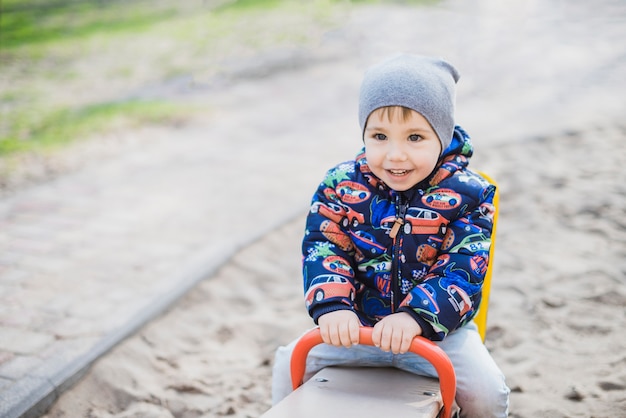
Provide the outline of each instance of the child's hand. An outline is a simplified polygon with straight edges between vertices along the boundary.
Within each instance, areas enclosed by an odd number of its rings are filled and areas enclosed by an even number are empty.
[[[318,320],[320,331],[324,343],[338,347],[350,347],[355,344],[359,344],[359,335],[360,321],[358,317],[353,311],[347,310],[338,310],[322,315]]]
[[[373,327],[372,336],[373,343],[383,351],[391,351],[395,354],[402,353],[406,353],[409,349],[412,341],[415,336],[421,335],[422,329],[409,313],[405,312],[399,312],[387,316],[380,321]]]

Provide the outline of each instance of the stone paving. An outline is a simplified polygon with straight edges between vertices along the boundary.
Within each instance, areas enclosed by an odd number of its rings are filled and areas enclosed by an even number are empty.
[[[592,121],[614,120],[623,110],[623,94],[607,95],[607,89],[624,92],[623,69],[624,7],[617,2],[605,1],[607,13],[586,14],[586,2],[577,2],[569,15],[552,3],[543,10],[524,9],[535,46],[545,40],[553,67],[537,69],[532,65],[547,53],[545,49],[521,48],[520,55],[510,54],[520,40],[496,35],[525,16],[499,13],[498,2],[479,1],[470,3],[483,7],[481,14],[459,2],[449,2],[412,16],[399,6],[353,14],[324,51],[317,51],[294,67],[260,79],[242,79],[227,86],[195,92],[183,98],[207,107],[206,116],[181,127],[152,127],[128,133],[142,139],[116,158],[106,158],[52,181],[20,190],[0,200],[0,417],[38,416],[99,356],[168,307],[198,281],[206,278],[238,249],[304,211],[311,194],[327,167],[354,154],[359,139],[356,123],[357,91],[363,68],[384,55],[401,50],[415,50],[414,39],[422,39],[429,23],[443,20],[454,23],[446,33],[421,49],[424,54],[445,50],[447,56],[461,68],[467,68],[459,95],[461,115],[475,124],[466,128],[483,145],[545,133],[548,125],[553,131]],[[404,27],[384,46],[370,24],[383,18],[392,27]],[[510,121],[502,132],[493,132],[495,108]],[[586,112],[585,101],[596,103],[603,94],[607,99],[593,116]],[[568,40],[560,50],[556,22],[566,29]],[[588,18],[587,27],[566,20],[574,15]],[[557,78],[558,71],[573,63],[581,64]],[[591,63],[585,60],[594,48],[600,48]],[[475,45],[471,55],[464,46]],[[545,33],[555,35],[546,42]]]

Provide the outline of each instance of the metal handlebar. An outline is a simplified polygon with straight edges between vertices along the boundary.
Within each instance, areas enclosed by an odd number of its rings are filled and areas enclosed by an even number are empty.
[[[443,405],[442,417],[449,418],[451,416],[456,390],[456,376],[452,363],[444,351],[431,341],[425,338],[417,336],[413,339],[409,351],[419,355],[431,363],[438,374]],[[323,342],[319,328],[315,328],[302,336],[297,343],[292,354],[291,363],[291,373],[292,385],[294,390],[303,384],[303,379],[306,367],[306,359],[310,350],[315,346]],[[372,337],[372,327],[360,327],[359,343],[362,344],[373,346]]]

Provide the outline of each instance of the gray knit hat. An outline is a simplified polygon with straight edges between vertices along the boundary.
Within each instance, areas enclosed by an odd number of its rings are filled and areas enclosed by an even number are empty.
[[[365,73],[360,92],[359,109],[359,121],[363,135],[368,117],[376,109],[388,106],[402,106],[416,111],[425,117],[434,130],[442,144],[442,152],[447,148],[451,141],[454,129],[455,85],[459,78],[459,74],[453,66],[442,59],[431,57],[402,54],[390,58],[368,69]]]

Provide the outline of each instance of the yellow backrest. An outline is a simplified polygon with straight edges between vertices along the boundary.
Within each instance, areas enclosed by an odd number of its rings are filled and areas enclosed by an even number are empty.
[[[495,210],[493,218],[493,225],[489,255],[488,268],[484,280],[482,291],[482,300],[479,310],[474,319],[483,342],[485,341],[487,324],[487,317],[491,284],[491,279],[494,263],[496,230],[499,210],[499,191],[496,183],[490,176],[483,172],[479,172],[480,175],[492,184],[496,186],[496,191],[493,200]]]

